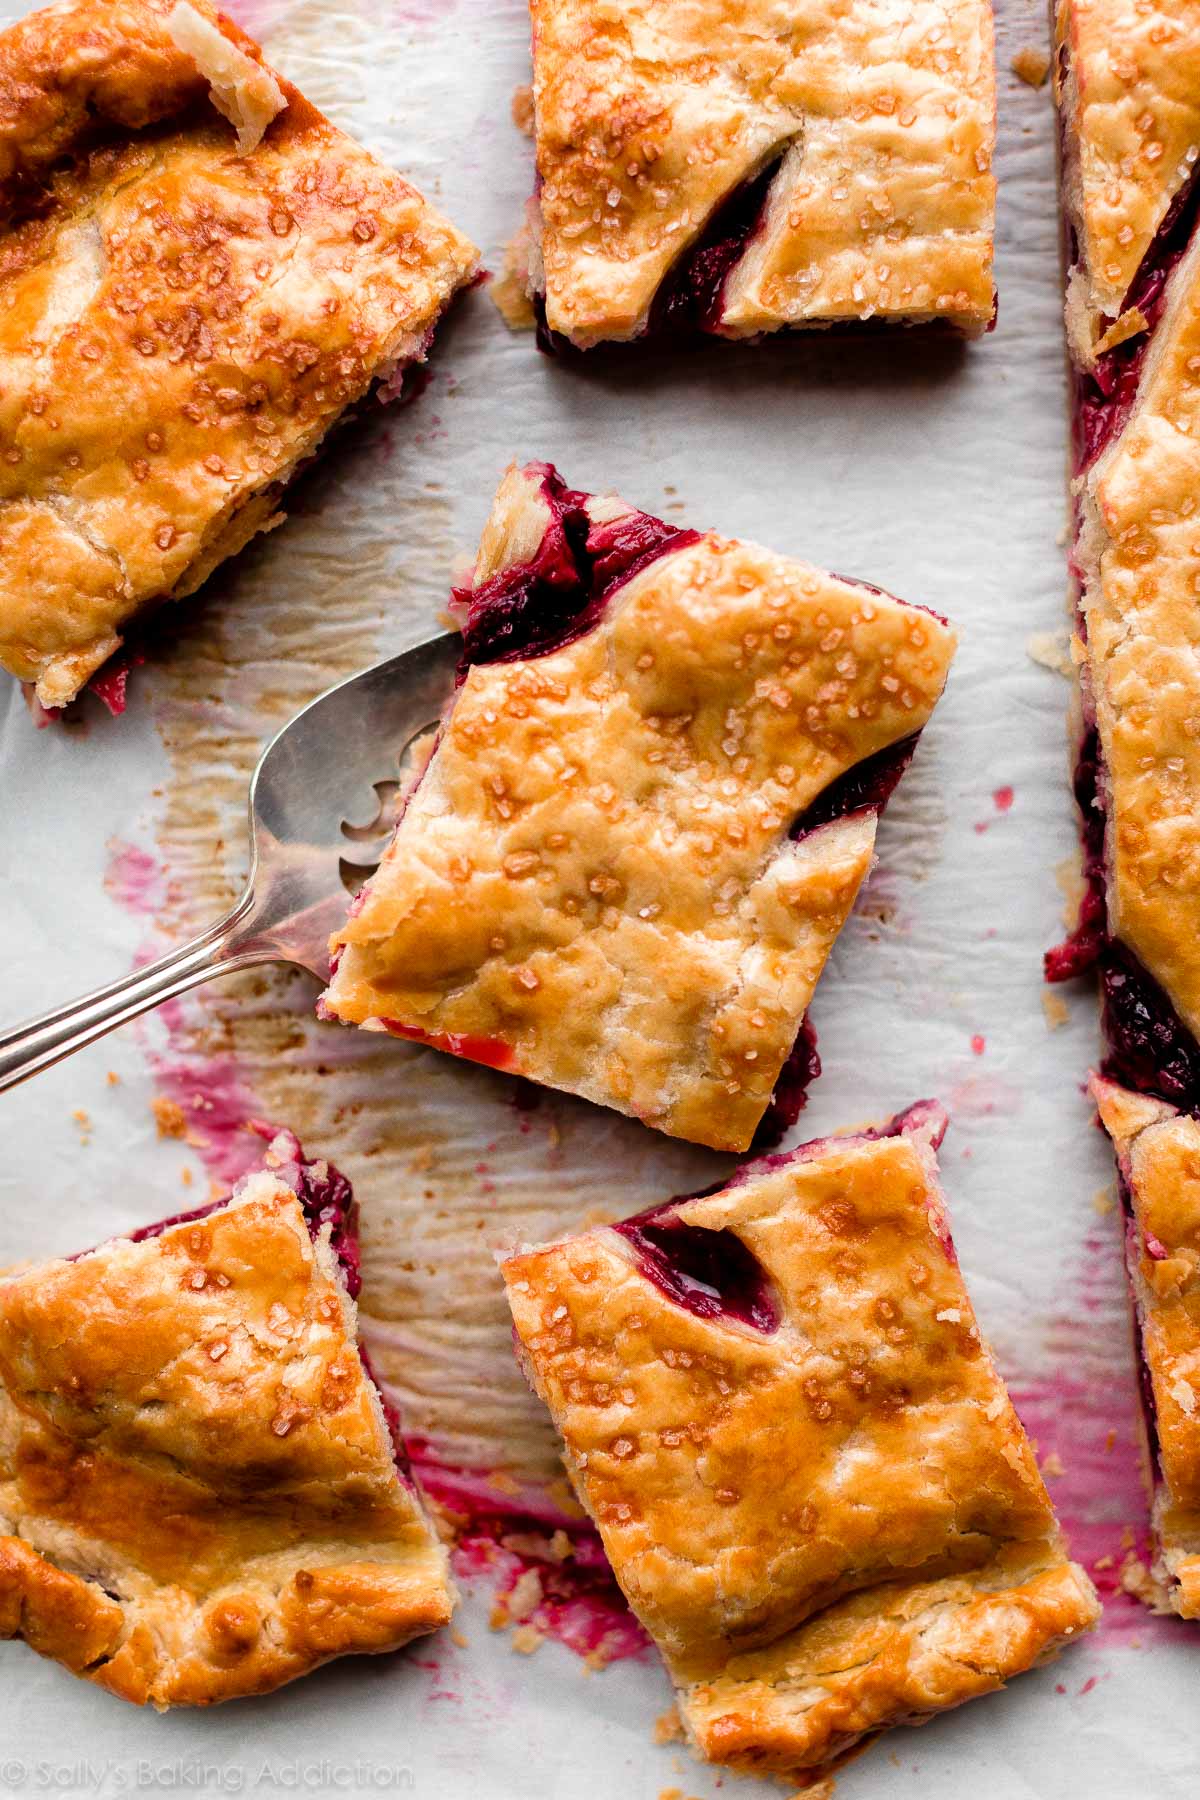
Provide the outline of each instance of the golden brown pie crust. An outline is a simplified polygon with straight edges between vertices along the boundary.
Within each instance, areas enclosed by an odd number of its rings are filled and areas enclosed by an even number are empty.
[[[877,813],[861,809],[793,841],[788,827],[838,775],[924,726],[945,682],[954,635],[936,616],[755,546],[709,534],[656,560],[617,590],[595,628],[559,650],[523,660],[472,666],[383,862],[332,942],[337,965],[322,1006],[344,1022],[411,1033],[631,1114],[670,1134],[728,1150],[749,1146],[827,957],[871,862]],[[483,535],[476,583],[534,554],[549,520],[536,471],[509,470]],[[629,508],[608,496],[590,502],[607,519]]]
[[[340,415],[396,366],[422,354],[441,311],[474,269],[475,249],[408,184],[332,125],[285,80],[277,83],[285,104],[254,148],[240,154],[238,133],[208,100],[209,82],[171,35],[170,0],[85,0],[75,7],[38,13],[0,34],[0,449],[0,666],[34,684],[45,706],[66,704],[120,645],[128,621],[149,603],[187,595],[256,532],[278,522],[282,487]],[[224,40],[245,56],[242,117],[260,121],[269,111],[259,48],[222,17]],[[201,0],[201,29],[219,16]]]
[[[721,1193],[680,1203],[679,1218],[699,1229],[734,1233],[767,1274],[781,1318],[775,1332],[687,1311],[644,1274],[627,1239],[607,1227],[512,1257],[501,1266],[527,1371],[562,1435],[568,1472],[600,1532],[617,1577],[673,1673],[687,1730],[706,1758],[763,1770],[824,1765],[865,1733],[922,1717],[999,1686],[1095,1623],[1099,1608],[1087,1576],[1069,1561],[1033,1453],[979,1330],[951,1247],[930,1142],[938,1121],[922,1108],[895,1135],[824,1140],[793,1155],[751,1164]]]
[[[546,324],[581,347],[639,335],[663,279],[730,193],[782,157],[764,221],[726,287],[716,330],[728,337],[874,317],[909,322],[941,318],[974,335],[992,321],[995,98],[991,8],[986,0],[843,0],[816,8],[780,8],[763,0],[701,0],[669,8],[643,0],[532,0],[538,213]]]
[[[284,1182],[266,1173],[250,1178],[230,1205],[142,1242],[114,1241],[75,1261],[50,1262],[0,1282],[0,1636],[15,1637],[125,1699],[157,1705],[202,1704],[268,1691],[342,1654],[392,1650],[448,1621],[453,1603],[445,1556],[414,1490],[398,1475],[387,1424],[355,1343],[355,1308],[342,1289],[326,1239],[313,1240],[298,1202]]]
[[[1057,0],[1056,91],[1064,126],[1063,190],[1079,259],[1067,303],[1072,342],[1080,361],[1087,364],[1103,342],[1116,342],[1127,327],[1117,327],[1126,294],[1177,193],[1190,180],[1200,142],[1200,3],[1196,0]]]
[[[1141,1350],[1154,1392],[1156,1464],[1149,1467],[1156,1557],[1150,1578],[1157,1609],[1200,1619],[1200,1122],[1165,1103],[1094,1076],[1092,1089],[1102,1120],[1113,1141],[1134,1226],[1128,1260],[1138,1318]]]

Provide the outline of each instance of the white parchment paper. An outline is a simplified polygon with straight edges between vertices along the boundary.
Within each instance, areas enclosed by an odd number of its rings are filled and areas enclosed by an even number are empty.
[[[1040,1450],[1076,1547],[1109,1586],[1145,1517],[1133,1470],[1134,1390],[1109,1163],[1080,1087],[1097,1042],[1091,994],[1045,1009],[1039,957],[1062,930],[1056,867],[1072,849],[1062,677],[1029,656],[1029,640],[1063,624],[1064,409],[1051,100],[1010,73],[1014,52],[1046,41],[1041,0],[1000,0],[999,329],[970,348],[887,335],[735,347],[625,370],[558,368],[504,329],[484,294],[471,295],[445,330],[429,389],[412,408],[371,414],[293,498],[290,522],[209,583],[134,678],[127,717],[36,732],[15,686],[0,693],[0,920],[6,949],[3,1016],[16,1020],[111,976],[217,914],[245,875],[244,787],[259,744],[301,703],[340,676],[430,631],[511,456],[554,459],[574,486],[617,489],[652,513],[761,540],[944,611],[962,634],[952,683],[880,830],[878,869],[827,970],[813,1008],[825,1069],[796,1135],[816,1135],[939,1094],[953,1114],[942,1164],[959,1250],[977,1308]],[[0,1102],[0,1264],[67,1251],[200,1199],[251,1153],[236,1128],[249,1109],[288,1124],[351,1174],[363,1205],[368,1276],[363,1309],[373,1351],[413,1430],[449,1460],[531,1481],[553,1476],[553,1437],[512,1367],[492,1250],[711,1180],[715,1160],[566,1099],[518,1113],[505,1081],[433,1054],[316,1025],[305,978],[259,974],[227,982],[95,1047]],[[16,1645],[0,1646],[0,1793],[412,1791],[446,1800],[772,1792],[704,1769],[651,1731],[671,1696],[653,1656],[594,1671],[553,1641],[526,1658],[489,1627],[487,1584],[468,1587],[456,1630],[398,1657],[337,1666],[268,1699],[158,1718],[96,1692]],[[246,0],[231,9],[316,103],[436,197],[496,268],[530,185],[531,151],[509,121],[512,90],[528,78],[527,16],[518,0]],[[1194,1794],[1199,1637],[1116,1596],[1099,1638],[999,1695],[876,1746],[838,1777],[838,1795],[1011,1800]],[[185,1109],[188,1140],[159,1137],[150,1102],[166,1094]]]

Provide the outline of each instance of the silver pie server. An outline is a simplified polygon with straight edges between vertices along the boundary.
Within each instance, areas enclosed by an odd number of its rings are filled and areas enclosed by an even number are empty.
[[[463,643],[451,632],[421,643],[336,685],[304,708],[267,745],[252,776],[249,793],[250,873],[243,895],[222,919],[158,961],[0,1034],[0,1091],[13,1086],[164,1001],[217,976],[258,963],[289,962],[306,969],[324,983],[330,975],[326,940],[346,915],[355,876],[363,879],[377,864],[391,835],[393,820],[388,798],[401,777],[405,752],[440,717],[451,694]],[[374,797],[378,817],[361,827],[349,822],[354,807],[365,809]]]

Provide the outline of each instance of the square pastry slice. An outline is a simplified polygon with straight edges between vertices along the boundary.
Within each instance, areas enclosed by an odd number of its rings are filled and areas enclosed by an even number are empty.
[[[1153,1562],[1145,1598],[1158,1610],[1200,1619],[1200,1121],[1160,1101],[1094,1078],[1093,1093],[1116,1152],[1126,1224],[1126,1248],[1140,1358],[1147,1478],[1152,1510]]]
[[[1200,118],[1200,5],[1150,5],[1141,0],[1064,0],[1059,8],[1058,95],[1062,113],[1064,195],[1070,220],[1068,310],[1073,368],[1076,534],[1071,565],[1078,611],[1076,653],[1081,675],[1076,782],[1085,849],[1085,883],[1077,928],[1048,960],[1047,975],[1062,979],[1098,963],[1105,997],[1108,1074],[1192,1110],[1200,1105],[1200,755],[1200,662],[1196,654],[1197,497],[1200,492],[1200,243],[1195,236]]]
[[[989,0],[850,0],[814,8],[793,0],[712,0],[654,5],[642,0],[531,0],[537,185],[530,211],[528,255],[530,293],[548,334],[582,348],[645,336],[708,333],[736,339],[776,330],[874,320],[907,323],[943,321],[972,336],[988,328],[994,317],[993,254],[995,97],[992,19]]]
[[[354,1294],[359,1286],[356,1217],[348,1183],[325,1163],[304,1163],[294,1139],[282,1133],[267,1152],[267,1169],[246,1179],[230,1201],[109,1242],[73,1260],[46,1263],[0,1279],[0,1636],[23,1638],[33,1649],[127,1700],[158,1706],[208,1703],[271,1690],[338,1655],[392,1650],[448,1621],[453,1606],[446,1558],[407,1470],[396,1415],[382,1401],[356,1343]]]
[[[0,34],[0,533],[0,665],[35,687],[47,708],[65,704],[115,655],[133,618],[156,603],[187,596],[256,533],[280,522],[283,487],[348,407],[425,355],[437,318],[474,269],[475,249],[404,180],[325,119],[294,87],[265,68],[258,46],[203,0],[83,0],[35,14]],[[104,673],[100,692],[116,705],[121,685]]]
[[[816,981],[871,862],[878,816],[940,694],[955,642],[944,621],[885,594],[742,542],[669,526],[614,497],[572,492],[546,464],[507,473],[484,531],[472,585],[456,597],[465,646],[461,685],[383,861],[332,942],[334,973],[321,1005],[326,1016],[420,1040],[616,1108],[670,1134],[728,1150],[746,1148],[773,1100],[794,1118],[812,1048],[800,1028]]]
[[[664,1655],[691,1740],[706,1759],[754,1770],[820,1768],[863,1738],[998,1688],[1095,1624],[1099,1608],[1087,1576],[1069,1561],[1035,1458],[976,1324],[950,1239],[933,1156],[946,1119],[935,1103],[921,1103],[880,1130],[821,1141],[744,1167],[725,1188],[511,1257],[502,1268],[525,1369],[563,1437],[567,1467],[629,1601]]]

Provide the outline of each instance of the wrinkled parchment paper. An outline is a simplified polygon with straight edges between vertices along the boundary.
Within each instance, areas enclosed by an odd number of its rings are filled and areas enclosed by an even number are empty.
[[[1038,1447],[1076,1548],[1109,1587],[1145,1520],[1133,1452],[1134,1394],[1110,1163],[1079,1086],[1097,1045],[1093,996],[1041,990],[1040,953],[1061,931],[1060,865],[1073,846],[1061,671],[1065,434],[1051,100],[1011,72],[1012,56],[1046,40],[1041,0],[1000,0],[999,329],[969,348],[888,335],[729,347],[631,370],[558,368],[504,328],[484,293],[469,296],[444,331],[429,388],[411,408],[372,409],[289,501],[290,519],[168,620],[123,718],[36,730],[15,687],[0,692],[0,915],[6,949],[3,1015],[14,1020],[112,976],[206,922],[232,899],[245,872],[244,787],[260,743],[312,694],[378,656],[428,634],[472,549],[500,471],[512,456],[554,459],[574,486],[611,488],[664,517],[755,538],[940,609],[960,627],[961,648],[946,697],[880,830],[878,868],[831,961],[812,1008],[825,1068],[796,1136],[847,1126],[936,1093],[952,1112],[942,1165],[960,1253],[977,1307]],[[362,1314],[376,1364],[401,1401],[408,1429],[443,1460],[536,1488],[558,1475],[553,1436],[513,1366],[493,1251],[709,1182],[727,1164],[563,1097],[520,1108],[506,1079],[421,1050],[315,1023],[307,977],[259,971],[221,982],[98,1045],[0,1101],[0,1263],[68,1251],[200,1199],[253,1158],[241,1121],[252,1111],[292,1127],[351,1174],[363,1205],[367,1279]],[[523,1657],[489,1628],[487,1583],[470,1585],[454,1631],[398,1657],[336,1666],[269,1699],[161,1718],[131,1710],[15,1646],[0,1646],[0,1793],[399,1791],[454,1800],[779,1792],[705,1770],[651,1729],[671,1697],[653,1655],[594,1671],[554,1641]],[[320,107],[410,176],[475,237],[495,271],[530,184],[531,150],[509,118],[513,89],[528,79],[527,18],[520,0],[243,0],[231,9]],[[876,1746],[838,1777],[838,1795],[1007,1800],[1192,1795],[1199,1636],[1155,1620],[1118,1592],[1099,1638],[999,1695]],[[150,1103],[165,1096],[183,1110],[186,1137],[160,1136]]]

